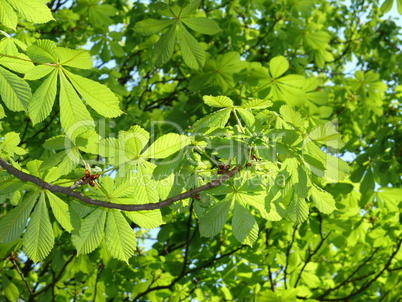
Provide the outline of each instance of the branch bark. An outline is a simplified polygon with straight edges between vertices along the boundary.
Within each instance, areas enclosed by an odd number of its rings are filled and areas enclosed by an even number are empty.
[[[168,198],[157,203],[135,204],[115,204],[100,200],[90,198],[79,192],[74,191],[69,187],[58,186],[44,181],[37,177],[26,173],[14,167],[4,159],[0,158],[0,166],[14,176],[21,180],[30,182],[42,188],[50,191],[54,193],[60,193],[77,199],[87,204],[103,207],[105,208],[118,209],[125,211],[138,211],[159,209],[168,206],[177,201],[192,197],[196,194],[201,192],[218,186],[235,175],[240,171],[241,167],[237,166],[220,177],[202,186],[172,197]]]

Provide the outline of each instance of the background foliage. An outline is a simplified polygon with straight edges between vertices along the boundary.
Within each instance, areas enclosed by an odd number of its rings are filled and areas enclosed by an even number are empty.
[[[401,239],[401,97],[401,21],[384,15],[394,5],[402,14],[402,1],[254,0],[161,2],[112,0],[43,1],[39,0],[0,0],[0,132],[0,271],[0,294],[8,301],[365,301],[399,301],[402,264]]]

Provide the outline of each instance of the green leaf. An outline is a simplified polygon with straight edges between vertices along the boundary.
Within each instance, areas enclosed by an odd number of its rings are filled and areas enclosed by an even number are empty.
[[[203,49],[198,42],[186,29],[182,24],[179,24],[178,36],[178,40],[183,58],[183,59],[187,66],[194,69],[199,69],[204,66],[205,62],[205,53]]]
[[[230,117],[231,112],[232,108],[225,108],[220,110],[206,116],[197,121],[193,126],[193,132],[199,131],[200,129],[205,128],[213,128],[215,127],[220,128],[224,128],[226,125]]]
[[[146,158],[154,158],[156,159],[161,158],[165,158],[177,152],[185,147],[191,143],[190,137],[173,133],[168,134],[164,135],[159,138],[147,149],[141,154],[141,157]]]
[[[145,19],[147,20],[140,21],[136,23],[133,29],[135,33],[136,33],[147,36],[153,34],[159,33],[160,32],[165,28],[171,25],[176,21],[172,20],[165,20],[149,19]]]
[[[44,192],[42,192],[40,196],[39,200],[32,214],[28,225],[27,230],[23,237],[24,250],[29,258],[36,262],[43,260],[50,252],[54,245],[54,235],[48,212],[45,201]]]
[[[128,263],[128,259],[134,255],[135,249],[137,245],[135,234],[134,230],[130,226],[120,211],[110,211],[107,215],[105,235],[106,245],[108,250],[113,257]]]
[[[89,214],[86,218],[82,220],[80,231],[74,230],[72,234],[72,239],[73,243],[77,250],[78,254],[86,254],[90,253],[98,247],[104,235],[104,231],[106,216],[106,211],[102,209],[97,208]]]
[[[0,138],[0,151],[5,154],[11,157],[15,154],[21,155],[26,154],[26,151],[22,148],[17,146],[20,144],[20,140],[19,133],[13,132],[7,132],[1,140]]]
[[[142,228],[148,229],[152,229],[156,228],[160,226],[165,223],[164,222],[160,210],[154,210],[150,211],[142,211],[124,212],[124,213],[130,220],[138,225]]]
[[[71,232],[73,229],[73,227],[71,223],[70,211],[68,205],[61,199],[54,194],[46,190],[46,194],[53,213],[55,217],[59,223],[67,232]]]
[[[36,63],[57,63],[57,56],[55,53],[56,46],[55,42],[48,40],[43,39],[45,40],[36,40],[33,44],[28,47],[27,51],[27,55]]]
[[[36,80],[40,79],[44,77],[56,69],[52,66],[44,65],[38,65],[30,69],[25,73],[24,78],[24,79],[29,80]]]
[[[332,147],[337,149],[341,148],[345,145],[344,144],[339,133],[331,122],[326,122],[328,123],[318,125],[308,134],[310,138],[316,142]]]
[[[247,244],[251,247],[256,240],[258,236],[258,226],[253,215],[239,202],[235,202],[233,212],[232,225],[233,233],[236,239],[243,244]]]
[[[25,196],[22,202],[3,217],[1,217],[0,222],[0,242],[6,244],[13,242],[19,238],[21,234],[24,230],[31,212],[39,193],[35,191],[35,193]]]
[[[204,95],[203,98],[204,103],[211,107],[219,107],[217,108],[224,107],[230,107],[234,105],[232,100],[229,98],[225,96],[219,96],[213,97],[215,96],[210,96]]]
[[[0,15],[0,23],[7,27],[15,30],[17,25],[18,19],[17,14],[15,13],[13,9],[6,0],[0,0],[0,8],[1,6]]]
[[[94,127],[94,123],[88,111],[77,94],[72,86],[66,78],[62,72],[59,72],[60,88],[60,116],[61,124],[68,137],[73,140],[80,134]]]
[[[255,118],[253,114],[248,110],[243,108],[237,107],[236,110],[240,115],[242,120],[244,121],[248,128],[253,126],[255,122]]]
[[[315,186],[312,186],[310,192],[310,196],[314,204],[318,209],[321,212],[325,214],[330,214],[335,210],[337,209],[335,205],[335,201],[332,195],[329,193]]]
[[[68,49],[69,48],[56,47],[53,52],[57,57],[60,65],[74,67],[82,69],[91,69],[93,64],[90,55],[88,51]]]
[[[264,109],[272,106],[273,104],[270,100],[258,99],[252,98],[254,99],[249,100],[245,102],[241,105],[242,108],[251,109]]]
[[[307,219],[309,213],[309,209],[308,205],[305,200],[306,199],[300,198],[298,198],[294,196],[292,200],[289,205],[288,209],[286,210],[286,214],[289,219],[293,222],[299,224],[303,222]]]
[[[182,18],[187,16],[191,15],[196,12],[197,8],[200,6],[201,0],[192,0],[191,2],[190,0],[186,6],[185,5],[181,12],[181,16]]]
[[[229,200],[224,200],[219,202],[213,206],[199,219],[200,226],[200,232],[201,236],[206,237],[212,237],[218,234],[223,228],[226,222],[228,215],[232,202]]]
[[[378,203],[380,208],[386,208],[391,212],[396,212],[400,211],[399,208],[400,203],[401,205],[402,199],[402,188],[393,188],[383,187],[385,188],[380,188],[376,193],[378,199]]]
[[[49,8],[47,6],[42,0],[6,0],[17,12],[19,14],[28,21],[35,23],[45,23],[54,19]]]
[[[176,26],[172,25],[167,32],[162,35],[162,36],[155,45],[153,49],[154,52],[153,57],[156,65],[162,65],[169,61],[173,54],[174,47],[176,39]]]
[[[56,97],[57,89],[57,72],[55,69],[46,80],[42,82],[42,83],[34,93],[31,100],[29,104],[29,108],[28,112],[33,124],[34,125],[38,123],[43,121],[50,113],[52,109]]]
[[[112,24],[114,22],[113,21],[110,17],[115,15],[117,11],[116,8],[111,5],[102,3],[99,5],[95,5],[93,4],[98,4],[97,0],[95,3],[88,3],[88,15],[90,23],[95,27],[106,27]]]
[[[384,13],[386,13],[390,11],[393,5],[393,1],[395,0],[386,0],[386,2],[385,0],[381,6],[381,11]]]
[[[20,296],[20,293],[17,286],[11,281],[7,278],[5,274],[2,274],[2,289],[4,290],[5,298],[10,301],[18,301]]]
[[[272,58],[269,63],[269,69],[272,77],[275,78],[282,76],[289,68],[289,63],[287,59],[285,57],[281,56],[277,56],[273,58]]]
[[[70,80],[74,87],[78,92],[93,109],[103,116],[111,118],[119,116],[123,113],[119,107],[119,101],[117,97],[108,87],[97,82],[71,73],[67,71],[64,71]]]
[[[8,108],[13,111],[23,111],[28,107],[28,103],[31,97],[31,90],[29,86],[25,81],[9,71],[1,67],[0,68],[0,86],[1,96],[3,101]]]
[[[221,29],[217,23],[213,20],[206,18],[201,17],[197,17],[193,18],[190,17],[186,18],[181,18],[181,21],[190,28],[195,31],[200,33],[209,35],[213,35],[221,31]]]
[[[402,14],[402,0],[397,0],[397,6],[398,12],[401,16]]]
[[[306,124],[305,120],[302,118],[301,114],[293,109],[289,106],[287,105],[283,105],[285,106],[281,106],[280,111],[281,116],[283,117],[285,121],[291,124],[297,128],[304,129]]]

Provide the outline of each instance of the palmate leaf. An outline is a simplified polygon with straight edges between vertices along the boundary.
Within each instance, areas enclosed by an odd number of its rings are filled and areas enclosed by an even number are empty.
[[[70,213],[68,205],[61,199],[54,194],[49,191],[46,191],[46,194],[53,213],[55,217],[59,223],[67,232],[71,232],[73,229],[73,225],[72,227]]]
[[[97,208],[89,214],[86,218],[81,221],[81,227],[79,231],[74,230],[72,234],[72,239],[73,243],[77,250],[78,254],[87,254],[91,252],[96,249],[99,245],[104,235],[105,222],[107,213],[105,210]]]
[[[74,67],[82,69],[89,69],[93,66],[89,51],[77,50],[76,50],[60,47],[56,47],[53,51],[56,56],[57,56],[60,65]]]
[[[182,24],[179,24],[178,39],[184,62],[191,68],[195,69],[199,69],[204,66],[205,62],[205,53],[203,49],[198,42],[187,30]]]
[[[1,98],[5,104],[10,110],[15,111],[23,111],[28,107],[28,103],[31,97],[31,90],[28,84],[23,80],[13,73],[1,67],[0,68],[0,84]]]
[[[70,80],[74,87],[78,92],[93,109],[103,116],[111,118],[119,116],[123,113],[119,107],[119,101],[117,97],[107,86],[86,78],[76,75],[64,70],[65,73]]]
[[[55,69],[46,80],[42,82],[42,83],[32,96],[32,99],[29,104],[29,115],[32,121],[33,125],[43,121],[50,113],[52,109],[56,97],[57,89],[57,72]]]
[[[133,256],[137,243],[134,230],[130,226],[126,220],[121,212],[117,211],[110,211],[107,215],[105,237],[107,249],[113,257],[127,262],[130,257]]]
[[[258,226],[256,221],[254,217],[249,210],[244,207],[240,202],[236,201],[234,205],[232,223],[232,227],[233,233],[236,239],[243,244],[252,245],[256,240],[258,236]]]
[[[227,199],[222,201],[221,201],[216,204],[209,209],[202,217],[200,217],[199,223],[200,231],[200,235],[204,237],[211,237],[217,235],[223,228],[226,222],[230,208],[231,208],[232,201]]]
[[[11,243],[18,239],[25,228],[28,219],[38,197],[39,193],[35,192],[27,196],[25,196],[22,202],[3,217],[0,220],[0,242],[6,244]]]
[[[72,86],[65,76],[63,72],[59,72],[60,88],[60,116],[61,124],[68,137],[74,141],[77,136],[85,131],[89,130],[94,127],[94,122],[91,116]]]
[[[48,212],[45,201],[44,192],[41,192],[39,200],[31,216],[27,229],[26,233],[24,234],[23,241],[24,250],[29,258],[36,262],[43,260],[50,252],[54,245],[54,235]]]
[[[141,154],[141,157],[146,158],[152,158],[156,159],[165,158],[177,152],[185,147],[191,143],[190,137],[173,133],[169,133],[160,137],[148,148]]]

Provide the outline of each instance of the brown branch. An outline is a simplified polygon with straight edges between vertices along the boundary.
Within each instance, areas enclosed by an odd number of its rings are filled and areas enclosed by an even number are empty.
[[[0,158],[0,166],[6,170],[11,174],[21,180],[30,182],[42,188],[50,191],[54,193],[60,193],[77,199],[88,204],[113,209],[119,209],[125,211],[138,211],[159,209],[168,206],[177,201],[192,197],[196,194],[201,192],[218,186],[235,175],[240,171],[241,167],[237,166],[220,177],[209,182],[202,186],[172,197],[166,199],[157,203],[135,204],[115,204],[100,200],[90,198],[78,192],[74,191],[69,187],[64,187],[48,183],[37,177],[18,170],[2,158]]]

